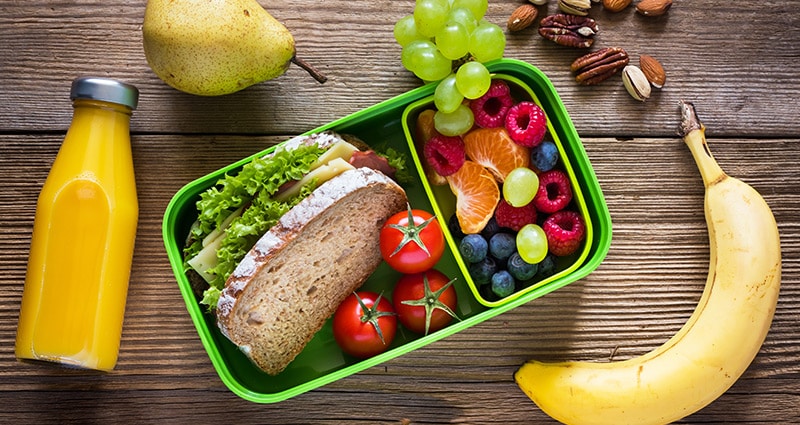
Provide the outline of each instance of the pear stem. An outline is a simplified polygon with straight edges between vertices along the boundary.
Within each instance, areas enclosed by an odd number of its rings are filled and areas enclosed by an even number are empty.
[[[311,75],[314,79],[320,83],[325,83],[328,78],[321,73],[310,64],[294,56],[291,61],[303,69]]]

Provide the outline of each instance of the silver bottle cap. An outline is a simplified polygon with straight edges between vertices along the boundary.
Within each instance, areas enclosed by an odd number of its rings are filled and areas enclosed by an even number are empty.
[[[112,79],[97,77],[81,77],[76,79],[72,82],[70,100],[81,99],[90,99],[110,102],[126,106],[132,109],[137,109],[139,92],[135,86],[117,81]]]

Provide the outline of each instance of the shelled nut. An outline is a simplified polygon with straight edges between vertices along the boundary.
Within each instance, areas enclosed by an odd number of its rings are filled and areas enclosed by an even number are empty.
[[[570,47],[583,48],[587,48],[591,46],[594,41],[594,36],[599,32],[599,27],[594,19],[588,17],[582,16],[559,13],[559,14],[550,15],[542,19],[538,31],[541,36],[558,44]]]
[[[511,14],[507,22],[507,26],[508,30],[513,32],[522,30],[530,26],[535,21],[538,12],[535,6],[531,4],[522,4]]]
[[[609,78],[618,72],[629,63],[629,55],[622,48],[616,47],[608,47],[596,51],[583,56],[577,59],[572,63],[570,68],[572,72],[576,74],[576,82],[582,85],[595,85]]]
[[[604,9],[605,9],[611,12],[619,12],[625,9],[631,4],[632,0],[602,0]]]
[[[647,55],[640,55],[639,62],[639,66],[642,71],[652,86],[659,89],[663,87],[666,79],[666,73],[660,62],[651,56]]]
[[[652,16],[650,17],[660,16],[666,13],[668,9],[672,6],[672,0],[641,0],[636,6],[636,11],[641,14],[645,16]]]

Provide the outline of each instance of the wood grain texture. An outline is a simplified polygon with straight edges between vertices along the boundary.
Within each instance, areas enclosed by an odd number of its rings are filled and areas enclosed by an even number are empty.
[[[574,121],[606,198],[613,222],[613,241],[606,259],[592,274],[555,292],[416,351],[286,401],[270,405],[250,404],[231,393],[217,376],[189,318],[167,260],[161,234],[162,216],[171,198],[186,183],[284,139],[417,87],[420,83],[402,69],[390,29],[395,21],[412,10],[413,1],[332,0],[325,2],[275,0],[265,5],[295,33],[299,55],[325,72],[330,81],[321,86],[295,67],[282,77],[220,99],[193,97],[168,88],[148,68],[142,51],[140,26],[146,1],[0,1],[0,230],[0,423],[193,423],[358,424],[554,424],[513,384],[512,374],[526,359],[607,361],[633,357],[657,347],[678,330],[694,309],[707,275],[708,247],[700,177],[688,150],[677,136],[679,98],[693,100],[708,130],[710,147],[724,170],[759,189],[774,211],[782,238],[783,282],[773,326],[757,358],[741,379],[722,397],[681,424],[800,424],[800,127],[798,123],[800,19],[791,2],[698,0],[676,3],[664,18],[646,19],[629,9],[616,15],[593,9],[601,27],[597,47],[619,45],[632,54],[648,53],[661,60],[668,72],[667,85],[643,105],[630,99],[618,79],[593,87],[577,87],[567,67],[581,52],[546,42],[532,29],[509,35],[506,56],[528,61],[547,73]],[[140,205],[140,217],[119,364],[112,374],[97,374],[17,363],[13,348],[36,199],[70,120],[69,82],[83,74],[110,76],[136,84],[142,93],[132,130]],[[502,25],[518,2],[492,0],[488,18]]]

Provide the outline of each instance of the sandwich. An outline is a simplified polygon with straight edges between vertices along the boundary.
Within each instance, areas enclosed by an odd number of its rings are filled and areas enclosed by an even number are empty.
[[[198,218],[191,230],[184,253],[187,273],[195,286],[201,303],[207,305],[222,332],[259,368],[269,374],[277,375],[298,355],[345,298],[366,280],[380,264],[379,235],[381,226],[392,214],[405,209],[408,201],[405,192],[392,176],[402,175],[403,161],[395,152],[379,155],[355,139],[331,131],[290,139],[266,156],[253,159],[235,175],[227,175],[202,195],[197,204]]]

